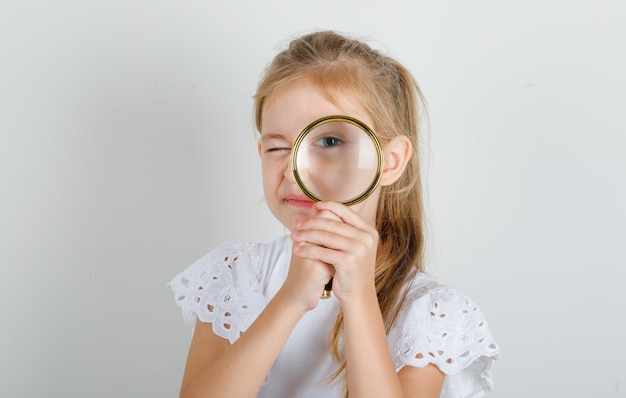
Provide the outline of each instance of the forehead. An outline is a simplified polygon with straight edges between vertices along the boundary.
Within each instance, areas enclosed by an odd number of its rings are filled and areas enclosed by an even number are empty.
[[[373,128],[372,119],[364,107],[358,100],[359,96],[344,90],[334,90],[309,83],[305,83],[283,89],[268,98],[263,106],[260,130],[261,134],[267,133],[282,134],[289,132],[299,131],[315,120],[322,117],[337,114],[350,116],[359,119]]]

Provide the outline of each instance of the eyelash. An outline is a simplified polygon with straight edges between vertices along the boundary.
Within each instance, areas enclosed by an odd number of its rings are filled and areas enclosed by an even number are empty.
[[[331,148],[339,146],[343,144],[342,140],[336,137],[332,136],[327,136],[329,137],[323,137],[313,142],[316,144],[319,143],[319,145],[318,146],[326,148]]]
[[[291,149],[292,148],[282,147],[277,147],[275,148],[269,148],[264,152],[268,153],[282,151],[290,151]]]

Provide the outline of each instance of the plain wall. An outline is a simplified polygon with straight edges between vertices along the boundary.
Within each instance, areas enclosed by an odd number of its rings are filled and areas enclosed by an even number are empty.
[[[232,239],[269,240],[284,232],[263,205],[251,100],[263,68],[291,37],[317,28],[334,29],[361,37],[404,63],[419,81],[429,104],[430,128],[423,140],[429,228],[428,264],[431,275],[466,292],[481,306],[502,349],[502,359],[496,364],[493,397],[626,397],[626,243],[626,4],[621,1],[528,0],[523,2],[473,1],[214,1],[0,1],[0,246],[2,325],[0,329],[0,397],[173,397],[178,391],[191,332],[165,284],[178,272],[221,242]]]

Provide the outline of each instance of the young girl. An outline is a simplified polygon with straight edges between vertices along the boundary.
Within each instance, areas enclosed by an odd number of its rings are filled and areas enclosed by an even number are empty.
[[[500,354],[482,313],[470,299],[458,291],[435,283],[423,273],[423,205],[417,149],[421,94],[411,74],[404,67],[361,42],[330,32],[318,32],[295,39],[268,67],[255,95],[256,124],[260,134],[258,148],[261,159],[264,195],[271,212],[291,233],[268,244],[234,241],[222,245],[175,277],[170,285],[187,321],[196,323],[181,387],[181,397],[373,397],[479,397],[491,388],[491,365]],[[313,202],[299,190],[289,165],[291,148],[299,132],[311,122],[323,116],[340,114],[358,118],[373,129],[382,144],[385,164],[379,186],[365,201],[349,207],[333,202]],[[320,296],[331,276],[333,280],[331,299],[320,300]]]

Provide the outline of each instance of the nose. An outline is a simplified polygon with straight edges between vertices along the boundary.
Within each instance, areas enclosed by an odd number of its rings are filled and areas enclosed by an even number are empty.
[[[292,168],[292,159],[290,155],[286,160],[285,162],[284,169],[284,177],[291,182],[294,183],[296,182],[294,176],[294,174]]]

